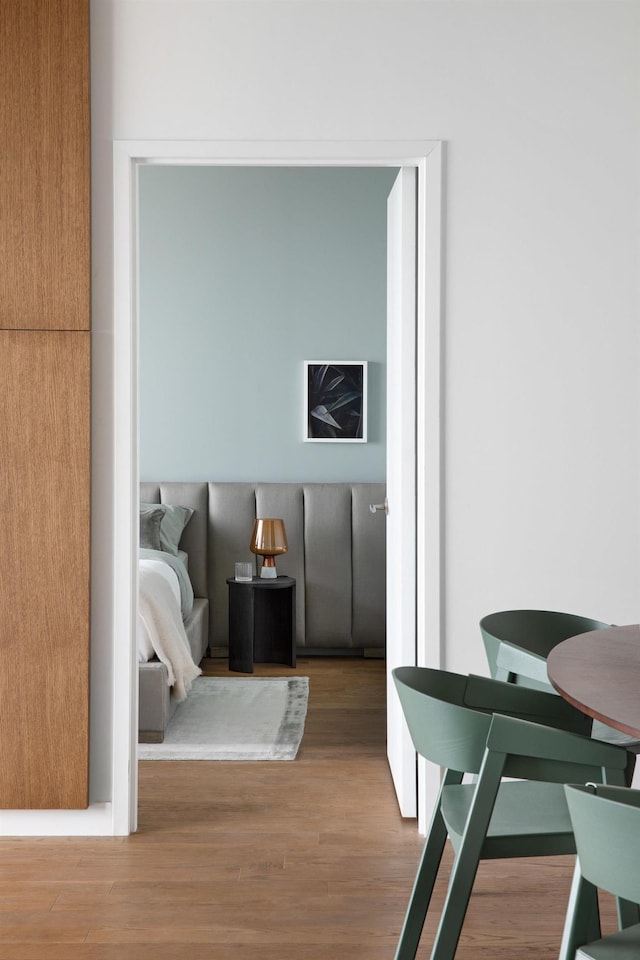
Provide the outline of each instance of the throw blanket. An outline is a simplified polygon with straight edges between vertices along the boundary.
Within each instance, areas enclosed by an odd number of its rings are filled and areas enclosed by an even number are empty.
[[[175,556],[164,551],[158,551],[141,547],[139,551],[139,556],[141,560],[155,560],[163,562],[173,570],[178,582],[180,590],[180,599],[183,621],[192,613],[194,597],[193,588],[186,568],[180,556]]]
[[[178,702],[185,699],[193,681],[201,672],[192,659],[187,638],[179,608],[170,585],[164,578],[156,576],[152,570],[146,569],[142,563],[139,570],[139,615],[148,633],[156,655],[168,668],[169,682],[172,688],[172,695]]]

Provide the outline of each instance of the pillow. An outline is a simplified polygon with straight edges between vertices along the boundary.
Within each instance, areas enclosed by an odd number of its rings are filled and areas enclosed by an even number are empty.
[[[146,549],[161,550],[161,524],[164,512],[160,509],[141,509],[139,521],[140,525],[140,547]]]
[[[177,557],[180,540],[183,531],[195,511],[190,508],[176,505],[140,503],[140,513],[156,510],[161,511],[162,515],[160,526],[160,549]]]

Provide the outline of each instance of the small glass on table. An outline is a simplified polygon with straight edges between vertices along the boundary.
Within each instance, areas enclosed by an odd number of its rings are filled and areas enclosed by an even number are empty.
[[[235,581],[250,582],[252,579],[252,562],[235,562]]]

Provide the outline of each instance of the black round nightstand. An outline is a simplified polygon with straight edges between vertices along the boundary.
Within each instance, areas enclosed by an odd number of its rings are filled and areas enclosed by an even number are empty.
[[[254,662],[285,663],[295,668],[296,663],[295,617],[296,609],[296,580],[290,577],[280,576],[273,579],[255,577],[250,581],[239,581],[232,577],[227,579],[229,590],[229,669],[236,672],[253,673]]]

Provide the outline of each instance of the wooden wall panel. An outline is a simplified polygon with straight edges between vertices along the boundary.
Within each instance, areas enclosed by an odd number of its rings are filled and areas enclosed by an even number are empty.
[[[88,329],[90,316],[89,117],[89,0],[0,0],[0,14],[0,320],[0,329]]]
[[[0,807],[15,809],[85,808],[88,804],[89,701],[89,501],[90,479],[89,414],[90,334],[1,331],[0,336],[0,501],[3,505],[0,532]]]
[[[2,499],[0,541],[0,807],[18,809],[76,809],[88,806],[89,728],[90,269],[89,0],[0,0],[0,495]]]

